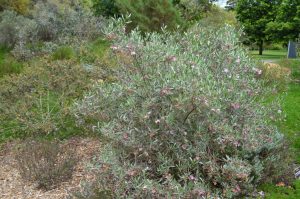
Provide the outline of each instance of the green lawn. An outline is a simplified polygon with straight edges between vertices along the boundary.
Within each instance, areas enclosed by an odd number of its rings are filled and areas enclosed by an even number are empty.
[[[287,92],[280,93],[282,100],[281,104],[282,110],[285,115],[285,120],[278,124],[279,129],[280,128],[281,132],[285,134],[286,138],[291,142],[292,148],[295,152],[295,161],[300,165],[300,82],[299,84],[300,76],[300,60],[290,60],[284,59],[286,60],[281,60],[275,61],[282,66],[290,68],[292,71],[291,77],[292,79],[291,83],[289,83]],[[284,198],[289,199],[293,199],[300,198],[300,180],[296,180],[292,188],[284,187],[277,187],[271,184],[265,185],[261,188],[266,192],[266,199],[282,199]]]
[[[267,50],[263,51],[263,55],[259,55],[259,53],[256,49],[255,51],[250,51],[250,53],[255,59],[270,60],[277,60],[281,59],[286,58],[287,54],[287,51],[285,50]]]
[[[289,137],[298,153],[296,158],[298,163],[300,163],[300,82],[299,84],[300,78],[300,61],[296,60],[288,60],[290,61],[284,60],[286,61],[280,61],[279,64],[283,66],[288,67],[292,70],[292,72],[291,76],[293,80],[289,85],[289,88],[286,94],[287,95],[284,95],[282,103],[282,107],[283,111],[286,115],[285,121],[280,124],[279,124],[281,131],[285,133],[285,135]]]

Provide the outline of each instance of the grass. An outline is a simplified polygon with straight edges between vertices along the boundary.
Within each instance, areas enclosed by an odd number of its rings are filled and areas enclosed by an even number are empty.
[[[0,47],[0,78],[4,76],[5,75],[15,73],[20,73],[23,67],[23,64],[13,59],[13,57],[9,56],[9,49],[4,47]]]
[[[87,51],[82,53],[80,59],[81,62],[88,63],[93,63],[98,59],[102,61],[105,60],[105,56],[106,56],[108,51],[111,44],[111,42],[106,40],[102,38],[99,38],[94,41],[88,44],[86,49]],[[111,61],[110,59],[109,61]]]
[[[259,55],[259,52],[256,50],[252,51],[250,51],[250,53],[255,59],[268,60],[278,60],[286,58],[287,54],[287,51],[285,50],[267,50],[263,51],[263,55]]]
[[[75,52],[74,51],[71,47],[67,46],[63,46],[59,48],[53,53],[53,55],[52,56],[54,60],[58,60],[69,59],[73,58],[75,56]]]
[[[289,83],[287,91],[279,94],[282,99],[281,106],[286,118],[281,122],[277,124],[279,128],[285,135],[287,139],[291,142],[293,151],[295,152],[295,161],[300,165],[300,82],[299,84],[300,76],[300,60],[292,60],[284,59],[282,60],[278,60],[275,62],[281,65],[281,66],[286,67],[291,69],[291,75],[292,81]],[[273,184],[267,184],[262,186],[261,188],[266,194],[266,199],[293,199],[300,198],[300,180],[296,180],[292,187],[278,187]]]
[[[300,198],[300,180],[298,180],[294,182],[294,184],[290,187],[283,187],[275,186],[270,184],[266,184],[261,187],[264,192],[266,192],[266,198],[269,199],[296,199]]]
[[[291,76],[293,80],[289,85],[288,91],[287,91],[286,95],[283,96],[282,107],[283,111],[286,115],[286,116],[285,120],[281,123],[280,122],[279,126],[282,132],[284,132],[287,137],[292,141],[293,145],[296,150],[296,157],[297,163],[300,163],[300,82],[299,84],[300,78],[300,61],[296,60],[283,60],[279,62],[279,64],[285,67],[289,67],[292,71]]]

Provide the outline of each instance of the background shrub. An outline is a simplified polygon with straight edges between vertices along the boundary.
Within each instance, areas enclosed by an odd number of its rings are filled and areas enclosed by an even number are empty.
[[[26,17],[20,15],[13,11],[7,10],[0,13],[0,44],[10,48],[15,48],[13,53],[18,60],[29,60],[33,55],[38,54],[40,49],[35,49],[31,47],[37,45],[43,42],[53,42],[62,45],[67,45],[74,44],[75,47],[78,42],[88,41],[93,40],[100,36],[101,34],[102,27],[105,23],[103,19],[95,16],[87,9],[83,8],[78,4],[71,6],[68,4],[54,3],[57,1],[46,0],[48,1],[37,1],[30,13],[30,16]]]
[[[117,0],[117,6],[119,7],[120,11],[123,15],[131,14],[130,18],[131,22],[127,25],[128,30],[132,30],[138,26],[142,32],[148,32],[154,32],[152,31],[160,32],[162,28],[166,26],[168,30],[173,30],[177,28],[177,26],[181,24],[182,20],[179,12],[173,5],[171,0]]]
[[[0,45],[3,45],[7,47],[12,48],[17,44],[22,43],[20,44],[25,44],[29,42],[32,42],[35,38],[35,33],[36,25],[34,21],[30,19],[17,14],[17,13],[13,11],[6,10],[0,13]]]
[[[28,13],[29,8],[31,4],[31,0],[0,0],[0,12],[2,8],[3,9],[9,9],[13,10],[18,13],[24,15]]]
[[[82,65],[70,60],[54,61],[52,62],[46,59],[41,59],[37,62],[32,62],[30,67],[24,67],[22,73],[17,75],[13,74],[9,76],[5,76],[0,79],[0,110],[1,113],[0,118],[1,122],[0,127],[0,141],[15,138],[23,138],[34,135],[36,137],[43,136],[50,137],[54,136],[64,138],[73,135],[83,134],[83,130],[75,126],[75,118],[70,111],[70,107],[74,99],[80,98],[87,89],[91,87],[91,82],[99,78],[103,78],[100,70],[93,69],[90,71],[86,70]]]
[[[17,152],[16,158],[17,162],[17,167],[22,177],[26,180],[32,181],[37,183],[38,187],[44,189],[48,190],[53,188],[57,186],[62,182],[67,180],[71,178],[74,169],[76,165],[77,160],[74,152],[69,148],[61,148],[58,142],[42,141],[31,141],[27,140],[19,148]]]
[[[110,84],[99,82],[82,101],[77,103],[76,115],[79,124],[85,126],[89,125],[111,141],[107,147],[102,150],[101,168],[110,178],[101,178],[107,187],[99,187],[100,191],[108,190],[117,198],[189,198],[221,196],[225,198],[231,198],[250,195],[261,182],[271,181],[287,168],[284,155],[280,155],[279,151],[283,151],[283,137],[275,126],[271,124],[270,118],[274,119],[278,116],[276,103],[266,105],[262,102],[273,90],[262,86],[263,82],[258,79],[261,74],[240,45],[236,34],[230,26],[217,31],[201,29],[197,26],[183,34],[150,34],[145,42],[139,32],[134,31],[126,36],[123,26],[110,25],[106,31],[109,34],[115,33],[113,49],[117,55],[121,53],[132,58],[130,63],[119,59],[120,68],[115,70],[118,80]]]
[[[272,63],[263,63],[265,64],[261,64],[262,76],[264,79],[267,85],[265,86],[269,86],[272,85],[276,87],[278,89],[276,90],[282,91],[286,90],[291,79],[290,77],[291,73],[291,69],[282,66],[278,64]]]

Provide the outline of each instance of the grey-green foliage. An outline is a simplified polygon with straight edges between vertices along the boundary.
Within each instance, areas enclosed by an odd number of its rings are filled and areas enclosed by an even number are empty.
[[[28,42],[33,40],[35,36],[35,31],[36,25],[34,21],[30,19],[17,14],[17,13],[13,11],[6,10],[1,13],[0,14],[0,45],[3,45],[8,47],[12,47],[16,44],[20,42]]]
[[[97,38],[101,33],[102,28],[104,25],[104,19],[94,16],[90,11],[79,6],[75,8],[70,6],[63,9],[50,1],[38,1],[33,7],[30,17],[25,17],[13,11],[5,11],[0,14],[0,44],[12,48],[14,48],[12,52],[15,57],[20,60],[29,60],[33,55],[41,53],[46,50],[38,48],[44,41],[47,45],[51,43],[63,45],[72,45],[77,46],[78,42],[88,41]]]
[[[275,175],[279,175],[284,157],[282,156],[283,136],[270,122],[270,117],[274,119],[279,114],[272,111],[278,107],[274,105],[263,105],[262,101],[271,89],[265,88],[259,79],[261,72],[240,45],[238,39],[238,34],[229,26],[217,31],[205,30],[196,26],[184,34],[146,34],[147,42],[136,30],[127,36],[122,25],[109,25],[106,31],[108,35],[115,34],[113,48],[118,58],[120,54],[132,58],[130,63],[119,58],[119,68],[115,71],[118,81],[111,83],[98,83],[83,100],[77,103],[76,115],[81,125],[89,126],[104,136],[109,138],[111,147],[103,149],[101,162],[109,168],[110,176],[99,188],[103,190],[113,190],[117,198],[197,198],[217,195],[229,198],[250,194],[261,182],[272,179]]]
[[[56,5],[50,2],[46,1],[45,3],[43,2],[37,3],[33,12],[33,19],[37,22],[38,26],[38,35],[40,40],[51,41],[59,39],[62,40],[62,38],[75,36],[81,39],[93,39],[100,34],[101,28],[103,24],[103,20],[92,15],[90,11],[79,6],[75,8],[71,7],[67,7],[64,9],[62,9]]]

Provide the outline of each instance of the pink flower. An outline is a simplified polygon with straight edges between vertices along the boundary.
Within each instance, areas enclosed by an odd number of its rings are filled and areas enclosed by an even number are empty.
[[[233,190],[234,193],[239,193],[241,190],[239,186],[240,185],[236,185],[236,186]]]
[[[166,61],[170,62],[174,62],[178,60],[177,59],[176,56],[168,56],[166,59]]]
[[[190,175],[189,178],[189,180],[194,181],[197,179],[192,175]]]
[[[119,47],[114,45],[110,47],[112,48],[110,49],[117,50],[119,49]]]
[[[240,109],[240,104],[238,103],[232,103],[231,106],[234,110]]]
[[[126,140],[128,140],[129,136],[128,133],[124,133],[123,135],[123,139]]]
[[[261,75],[262,74],[262,70],[261,69],[253,68],[253,70],[256,74],[257,75]]]

